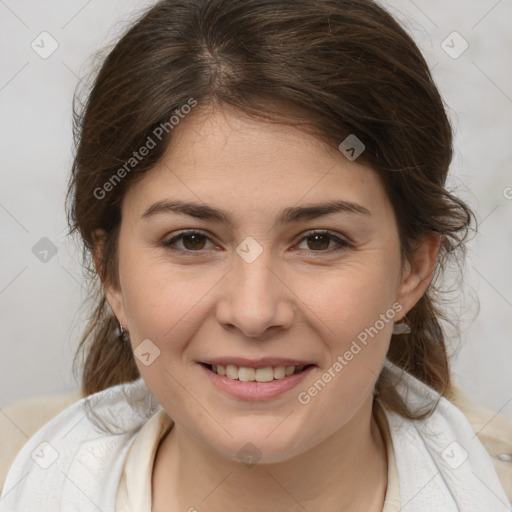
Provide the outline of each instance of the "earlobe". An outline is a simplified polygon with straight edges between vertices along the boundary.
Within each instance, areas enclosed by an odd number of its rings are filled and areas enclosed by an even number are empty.
[[[404,310],[402,315],[406,315],[420,299],[424,294],[432,280],[440,247],[441,236],[437,233],[430,233],[424,237],[412,256],[411,261],[407,262],[407,271],[399,288],[397,299],[403,306]]]
[[[123,304],[121,296],[121,291],[117,289],[114,289],[110,286],[104,286],[105,294],[108,303],[117,320],[121,324],[126,328],[128,324],[125,317],[124,312]]]

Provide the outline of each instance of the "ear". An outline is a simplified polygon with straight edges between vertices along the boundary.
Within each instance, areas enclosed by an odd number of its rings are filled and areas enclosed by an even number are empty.
[[[98,229],[93,232],[93,240],[94,246],[92,254],[97,273],[101,280],[107,300],[111,309],[118,320],[124,327],[127,327],[127,322],[122,299],[122,294],[120,288],[113,283],[111,283],[104,273],[102,262],[103,262],[103,254],[105,241],[107,237],[107,233],[103,229]]]
[[[397,322],[403,318],[414,306],[424,294],[432,280],[440,247],[441,237],[439,233],[429,233],[423,237],[420,243],[412,255],[410,260],[406,262],[406,268],[397,292],[396,300],[403,306],[403,315],[397,318]]]

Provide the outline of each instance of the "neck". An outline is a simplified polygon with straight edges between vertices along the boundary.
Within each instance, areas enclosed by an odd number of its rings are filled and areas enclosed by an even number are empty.
[[[158,448],[153,475],[153,511],[172,512],[169,503],[174,503],[177,510],[194,510],[204,505],[212,512],[224,512],[228,510],[246,508],[241,505],[250,503],[250,511],[265,512],[269,510],[301,510],[331,512],[382,511],[387,485],[387,462],[386,447],[372,411],[371,398],[357,412],[346,425],[312,449],[284,462],[269,464],[257,464],[250,466],[224,458],[207,447],[203,443],[175,424]]]

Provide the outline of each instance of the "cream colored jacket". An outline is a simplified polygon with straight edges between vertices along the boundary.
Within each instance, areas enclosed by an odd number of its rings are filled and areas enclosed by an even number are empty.
[[[0,493],[9,469],[17,454],[31,436],[45,424],[70,405],[83,397],[79,392],[47,395],[42,395],[24,399],[16,402],[1,410],[0,419]],[[499,478],[508,498],[512,504],[512,421],[501,415],[480,406],[471,401],[458,386],[454,385],[451,393],[447,398],[465,414],[475,433],[490,455]]]

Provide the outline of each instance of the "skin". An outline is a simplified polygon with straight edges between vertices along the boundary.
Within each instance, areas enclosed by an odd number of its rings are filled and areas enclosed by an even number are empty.
[[[173,138],[162,161],[129,189],[122,201],[122,220],[119,238],[119,286],[105,283],[106,296],[117,318],[129,332],[133,349],[148,338],[160,349],[160,356],[147,367],[135,358],[143,380],[176,424],[158,446],[153,473],[153,511],[191,510],[224,511],[237,510],[382,511],[387,483],[387,451],[372,412],[374,386],[389,347],[393,321],[399,322],[424,293],[431,280],[440,240],[436,234],[425,238],[413,258],[402,267],[396,217],[377,173],[296,128],[253,120],[227,108],[206,110],[197,107],[173,130]],[[271,400],[256,402],[233,398],[212,385],[197,362],[216,356],[289,357],[306,360],[317,365],[299,386]],[[403,308],[306,406],[298,402],[297,394],[308,389],[346,351],[358,334],[376,322],[396,302]],[[355,202],[370,210],[370,216],[342,212],[274,227],[275,218],[284,208],[341,199]],[[233,226],[169,212],[142,219],[143,213],[155,202],[172,199],[199,202],[230,211]],[[248,264],[235,250],[250,235],[263,248],[259,258]],[[247,468],[236,454],[249,441],[262,453],[258,463]],[[177,240],[174,252],[163,244],[184,229],[199,230],[206,238]],[[326,236],[315,242],[308,231],[323,228],[353,245],[345,248]]]

